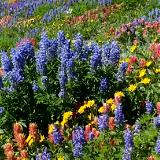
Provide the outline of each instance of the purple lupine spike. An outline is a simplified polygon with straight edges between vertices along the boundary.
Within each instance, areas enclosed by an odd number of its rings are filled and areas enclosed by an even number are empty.
[[[160,127],[160,115],[158,115],[158,116],[154,118],[154,124],[156,127]]]
[[[63,137],[61,133],[59,128],[55,125],[53,132],[54,143],[57,144],[61,144],[63,140]]]
[[[82,157],[83,153],[83,146],[85,142],[84,131],[81,127],[76,127],[72,133],[72,137],[73,149],[73,155],[75,158]]]
[[[133,134],[128,128],[125,130],[124,139],[125,146],[124,153],[122,159],[123,160],[131,160],[131,156],[133,149],[134,145],[133,140]]]
[[[100,131],[104,131],[108,126],[107,127],[108,119],[108,115],[107,114],[103,114],[99,116],[98,119],[98,127]]]
[[[156,142],[156,145],[155,150],[157,154],[160,154],[160,138],[158,138]]]
[[[146,106],[146,112],[147,114],[151,114],[153,110],[153,106],[152,102],[148,101],[145,102]]]
[[[120,125],[124,124],[124,119],[125,121],[124,116],[122,109],[122,106],[120,105],[118,105],[114,112],[115,116],[115,122],[117,127]]]
[[[91,56],[90,65],[91,63],[91,68],[94,70],[96,70],[98,66],[101,66],[101,57],[102,59],[101,55],[101,51],[98,45],[99,44],[93,43],[92,45],[92,49],[93,55]]]
[[[12,63],[6,52],[2,52],[1,55],[1,61],[2,67],[6,73],[12,70]]]
[[[107,92],[109,85],[108,78],[104,77],[105,78],[101,78],[100,83],[100,88],[99,86],[100,92],[104,93]]]

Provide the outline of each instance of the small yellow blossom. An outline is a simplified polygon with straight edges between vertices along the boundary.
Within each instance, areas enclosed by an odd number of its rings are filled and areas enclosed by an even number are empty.
[[[48,134],[51,134],[53,132],[54,128],[54,124],[51,124],[49,125]]]
[[[103,106],[99,108],[98,111],[99,113],[103,113],[105,109],[105,107]]]
[[[145,78],[139,83],[148,84],[151,80],[149,78]]]
[[[60,156],[59,155],[58,160],[64,160],[64,156]]]
[[[27,143],[33,138],[30,134],[29,135],[26,140]]]
[[[45,139],[44,135],[40,135],[40,142],[43,142]]]
[[[115,97],[119,96],[117,97],[124,97],[124,93],[120,91],[118,93],[117,91],[114,95]]]
[[[128,87],[128,91],[133,92],[136,90],[137,86],[138,85],[132,84]]]
[[[152,64],[152,61],[148,61],[146,64],[147,68],[148,67]]]
[[[134,46],[131,46],[130,51],[132,53],[136,50],[137,46],[136,45],[132,45]]]
[[[111,98],[105,101],[107,102],[105,103],[109,104],[113,104],[114,102],[115,101]]]
[[[160,68],[158,69],[159,68],[155,69],[155,73],[160,73]]]
[[[33,138],[29,141],[28,145],[31,146],[33,144],[34,140]]]
[[[92,107],[95,103],[95,101],[94,100],[90,100],[89,102],[88,100],[87,106],[88,108]]]
[[[88,116],[88,119],[91,120],[92,119],[92,115],[91,112]]]
[[[81,113],[85,113],[84,112],[87,107],[86,103],[85,105],[81,106],[78,111],[78,113],[83,114]]]
[[[33,136],[29,134],[29,135],[26,140],[26,144],[27,142],[30,147],[34,141],[34,140]]]
[[[116,105],[114,104],[111,105],[111,109],[113,112],[116,108]]]
[[[141,69],[143,70],[140,70],[139,74],[139,78],[142,78],[146,73],[146,69]]]

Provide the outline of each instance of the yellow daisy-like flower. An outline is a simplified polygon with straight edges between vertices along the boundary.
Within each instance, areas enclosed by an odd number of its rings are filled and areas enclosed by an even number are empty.
[[[155,73],[160,73],[160,69],[155,69]]]
[[[70,112],[65,112],[63,115],[63,119],[64,119],[68,120],[73,114],[73,112],[69,111]]]
[[[53,132],[54,128],[54,124],[51,124],[49,125],[48,134],[51,134]]]
[[[88,116],[88,119],[91,120],[92,119],[92,115],[91,112]]]
[[[146,69],[141,69],[143,70],[140,70],[139,74],[139,78],[142,78],[146,73]]]
[[[81,113],[85,113],[84,112],[87,107],[86,103],[85,105],[81,106],[78,111],[78,113],[83,114]]]
[[[33,144],[34,140],[33,138],[29,141],[28,145],[31,146]]]
[[[103,105],[102,108],[101,106],[98,110],[99,113],[103,113],[105,109]]]
[[[132,53],[136,50],[137,46],[136,45],[132,45],[134,46],[131,46],[130,51]]]
[[[111,109],[113,112],[116,108],[116,105],[114,104],[111,105]]]
[[[152,64],[152,61],[148,61],[146,64],[147,68],[148,67]]]
[[[140,83],[146,84],[150,83],[151,80],[148,78],[144,78]]]
[[[40,141],[38,142],[43,142],[45,139],[44,135],[40,135]]]
[[[29,135],[26,140],[26,144],[27,142],[30,147],[34,141],[33,135],[32,137],[29,133]]]
[[[89,102],[88,100],[87,106],[88,108],[92,107],[95,103],[95,101],[94,100],[90,100]]]
[[[137,86],[138,85],[132,84],[128,87],[128,91],[133,92],[136,90]]]
[[[105,103],[109,104],[113,104],[114,102],[115,101],[111,98],[105,101],[107,102]]]
[[[123,92],[119,91],[120,92],[116,92],[114,95],[115,97],[119,96],[117,97],[124,97],[125,96]]]
[[[60,156],[59,155],[58,160],[64,160],[64,156]]]

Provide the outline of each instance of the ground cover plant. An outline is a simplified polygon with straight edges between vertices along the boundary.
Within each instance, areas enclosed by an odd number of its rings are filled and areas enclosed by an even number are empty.
[[[5,1],[0,1],[0,51],[0,62],[1,66],[0,71],[0,159],[17,160],[57,160],[68,160],[72,159],[81,160],[113,160],[117,159],[130,160],[160,160],[160,136],[159,132],[160,122],[160,31],[160,3],[155,0],[143,0],[139,2],[135,0],[126,1],[116,0],[84,0],[41,0],[35,1],[15,0]]]

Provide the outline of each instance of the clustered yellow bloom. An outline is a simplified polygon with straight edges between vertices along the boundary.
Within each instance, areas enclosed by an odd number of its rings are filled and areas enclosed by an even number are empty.
[[[54,124],[50,124],[48,128],[48,134],[51,134],[53,132],[54,128]]]
[[[116,97],[124,97],[125,96],[123,92],[119,91],[120,92],[117,92],[113,95]]]
[[[83,114],[81,113],[85,113],[83,112],[88,108],[90,108],[94,106],[95,105],[95,101],[93,100],[91,100],[86,103],[88,104],[85,104],[79,108],[78,113]]]
[[[142,78],[146,73],[146,69],[143,69],[139,71],[139,78]]]
[[[59,160],[64,160],[64,156],[60,156],[56,158]]]
[[[155,73],[160,73],[160,68],[158,69],[159,68],[155,69]]]
[[[128,87],[128,91],[133,92],[136,90],[137,86],[136,84],[132,84]]]
[[[105,109],[105,107],[103,106],[99,108],[98,111],[99,113],[103,113]]]
[[[73,114],[73,112],[69,111],[67,113],[66,111],[63,115],[63,119],[61,123],[62,126],[64,126],[68,121]]]
[[[110,99],[106,100],[106,103],[110,105],[111,105],[115,102],[114,101],[111,97]]]
[[[136,45],[132,45],[134,46],[131,46],[130,51],[132,53],[136,50],[137,46]]]
[[[38,14],[38,16],[33,17],[29,19],[25,20],[18,21],[16,24],[17,26],[21,25],[25,27],[31,26],[34,22],[35,24],[35,21],[37,21],[41,19],[41,18]]]
[[[116,106],[114,102],[111,106],[111,110],[114,111],[116,108]]]
[[[148,61],[146,64],[147,68],[148,67],[152,64],[152,61]]]
[[[27,142],[30,147],[35,140],[34,138],[30,133],[26,140],[26,144]]]
[[[144,78],[140,83],[146,84],[150,83],[151,80],[148,78]]]
[[[43,142],[45,139],[44,135],[40,135],[40,141],[38,142]]]

